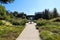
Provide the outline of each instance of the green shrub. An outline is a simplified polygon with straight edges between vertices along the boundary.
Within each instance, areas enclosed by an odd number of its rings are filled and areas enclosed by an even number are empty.
[[[14,25],[25,25],[28,21],[25,19],[13,19],[9,21]]]
[[[14,25],[20,25],[20,23],[18,22],[12,21],[11,23]]]
[[[38,25],[37,25],[40,35],[40,36],[42,39],[43,40],[60,40],[60,22],[58,22],[60,19],[58,18],[53,18],[55,19],[47,20],[42,20],[40,19],[36,21]],[[56,22],[56,20],[57,20],[57,21]]]
[[[41,19],[37,20],[37,26],[42,26],[46,24],[47,22],[47,20],[39,20]]]
[[[0,25],[4,25],[6,23],[2,22],[2,21],[1,19],[0,21]]]

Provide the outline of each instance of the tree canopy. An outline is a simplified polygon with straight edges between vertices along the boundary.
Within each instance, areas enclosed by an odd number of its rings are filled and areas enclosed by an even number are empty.
[[[43,18],[44,19],[49,19],[59,17],[59,13],[58,13],[56,8],[54,8],[54,10],[52,12],[47,9],[46,9],[42,12],[36,12],[35,15],[35,19]]]
[[[6,4],[11,3],[15,0],[0,0],[1,5],[2,4]]]

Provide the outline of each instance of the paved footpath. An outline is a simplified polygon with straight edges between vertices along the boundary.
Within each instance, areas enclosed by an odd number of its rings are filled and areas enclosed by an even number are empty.
[[[37,31],[35,27],[36,23],[31,23],[33,24],[26,23],[26,27],[25,28],[18,38],[15,40],[41,40],[39,36],[39,34],[38,29]]]

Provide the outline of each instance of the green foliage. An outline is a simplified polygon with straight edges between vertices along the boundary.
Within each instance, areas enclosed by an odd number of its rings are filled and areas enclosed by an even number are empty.
[[[58,20],[59,18],[55,18],[50,20],[39,19],[39,20],[37,20],[37,24],[40,24],[36,26],[37,26],[40,33],[40,37],[42,38],[42,40],[60,40],[60,22],[58,22],[56,20]],[[56,21],[56,22],[55,21]]]
[[[10,17],[13,18],[14,18],[14,16],[12,12],[10,12]]]
[[[46,31],[42,31],[41,30],[40,35],[43,40],[55,40],[54,35],[52,32],[48,31],[44,30]]]
[[[8,14],[7,16],[6,10],[4,6],[0,5],[0,21],[1,19],[10,20],[10,16]]]
[[[19,35],[25,27],[23,25],[19,26],[15,26],[13,25],[9,22],[4,20],[0,20],[0,40],[15,40]]]
[[[18,12],[15,11],[15,12],[9,12],[6,10],[4,6],[0,5],[0,40],[15,40],[23,30],[25,28],[24,26],[25,26],[25,23],[29,21],[27,21],[26,16],[25,14],[22,14],[20,15],[18,14]],[[10,3],[13,2],[14,0],[0,0],[0,4],[7,4],[7,3]],[[20,16],[21,16],[22,19],[20,19]],[[10,13],[12,13],[10,14]],[[18,16],[19,15],[19,16]],[[22,15],[22,16],[21,15]]]
[[[50,21],[55,22],[60,22],[60,17],[56,17],[58,18],[51,19]]]
[[[5,20],[9,21],[11,18],[10,16],[6,15],[5,14],[5,18],[4,16]]]
[[[54,18],[59,17],[59,15],[56,8],[54,8],[54,10],[52,12],[48,10],[50,9],[46,9],[42,12],[36,12],[35,15],[35,19],[37,19],[41,18],[49,20],[50,19]]]
[[[15,0],[0,0],[0,3],[4,4],[11,3]]]
[[[0,13],[5,13],[6,11],[5,7],[1,5],[0,6]]]
[[[37,22],[37,26],[40,26],[45,25],[45,24],[47,21],[43,19],[38,19]]]
[[[6,10],[4,6],[0,5],[0,16],[4,18],[6,14]]]
[[[9,21],[14,25],[21,25],[19,26],[24,25],[25,25],[26,22],[28,22],[27,19],[22,19],[16,18],[15,20],[15,18]]]
[[[2,22],[2,21],[1,19],[0,21],[0,25],[4,25],[6,23]]]
[[[13,16],[17,17],[18,13],[19,12],[15,11],[13,12]]]
[[[55,18],[59,16],[56,8],[54,8],[53,14],[53,18]]]
[[[3,40],[3,39],[8,40],[15,40],[17,38],[24,28],[23,26],[18,26],[20,27],[16,26],[18,27],[12,26],[8,26],[10,27],[4,26],[0,26],[0,39]]]
[[[32,21],[36,23],[36,20],[34,20]]]

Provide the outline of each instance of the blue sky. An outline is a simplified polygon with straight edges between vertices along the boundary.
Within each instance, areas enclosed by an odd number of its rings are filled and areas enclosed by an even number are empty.
[[[14,11],[23,12],[27,14],[28,15],[34,15],[35,12],[40,12],[44,10],[45,9],[53,10],[53,8],[57,8],[58,12],[60,11],[60,0],[15,0],[13,3],[9,4],[5,4],[6,9],[10,11]]]

